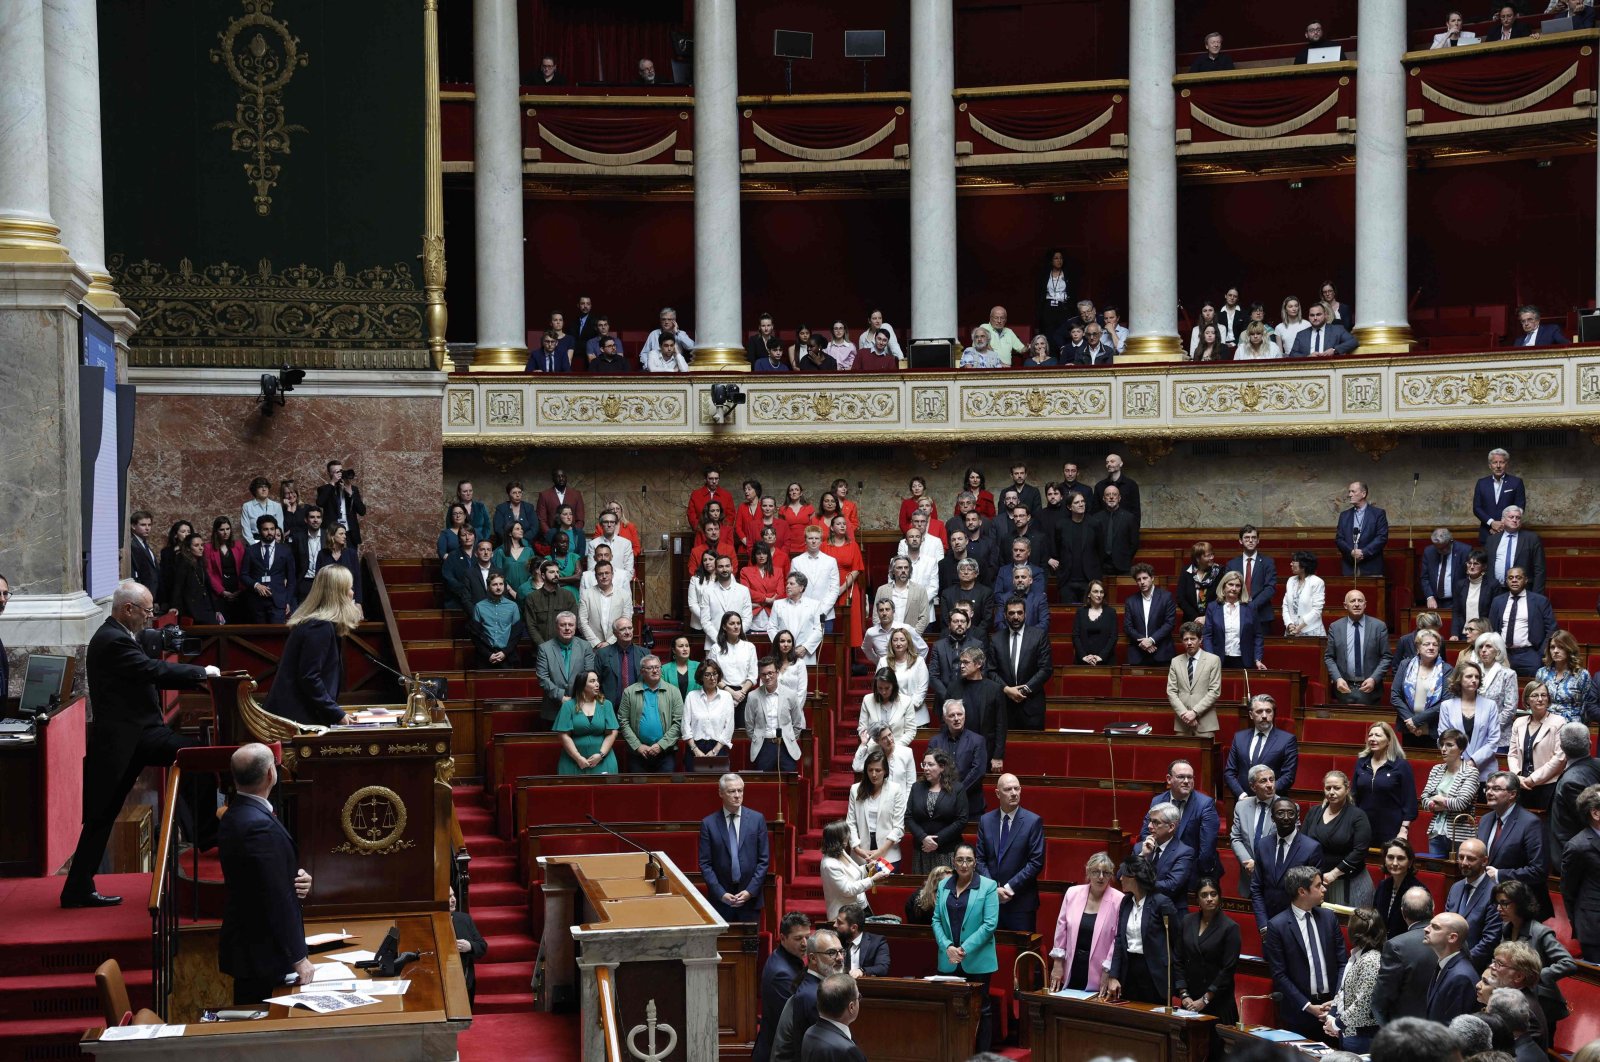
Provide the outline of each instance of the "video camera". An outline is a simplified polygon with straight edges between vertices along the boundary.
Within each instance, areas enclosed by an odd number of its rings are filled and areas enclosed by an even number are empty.
[[[200,639],[191,635],[181,627],[174,624],[169,626],[148,628],[139,634],[139,644],[148,657],[156,659],[168,654],[192,657],[199,655],[201,648]]]

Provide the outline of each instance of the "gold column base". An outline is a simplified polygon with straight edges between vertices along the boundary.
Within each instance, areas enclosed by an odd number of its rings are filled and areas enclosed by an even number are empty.
[[[1183,351],[1180,339],[1177,335],[1155,335],[1151,336],[1130,336],[1126,342],[1125,348],[1116,358],[1117,364],[1155,364],[1168,363],[1182,360]]]
[[[0,262],[57,262],[70,261],[70,256],[66,248],[61,244],[59,228],[51,222],[29,218],[0,216]]]
[[[529,352],[526,347],[496,347],[478,346],[471,372],[524,372]]]
[[[125,309],[125,305],[112,285],[112,279],[109,274],[98,272],[89,273],[91,283],[83,301],[96,311],[109,311]]]
[[[722,372],[749,373],[752,369],[745,348],[733,346],[717,346],[706,345],[694,347],[691,371],[696,373]]]
[[[1393,354],[1408,353],[1416,346],[1414,334],[1408,325],[1369,325],[1356,327],[1353,332],[1359,343],[1356,353],[1365,354]]]

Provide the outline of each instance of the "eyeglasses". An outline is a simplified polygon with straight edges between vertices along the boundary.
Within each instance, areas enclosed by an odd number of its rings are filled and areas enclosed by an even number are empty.
[[[9,599],[12,595],[12,591],[8,590],[0,590],[0,598],[4,598]]]
[[[975,864],[975,858],[970,857],[954,858],[954,863],[958,865],[966,865]]]
[[[834,948],[836,949],[823,950],[818,953],[820,954],[830,956],[841,956],[845,953],[843,948]]]

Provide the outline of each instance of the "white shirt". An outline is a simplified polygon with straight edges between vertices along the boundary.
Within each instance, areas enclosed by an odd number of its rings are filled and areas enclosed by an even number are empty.
[[[929,679],[926,664],[922,657],[913,653],[910,664],[891,664],[887,658],[880,658],[875,665],[874,671],[891,666],[896,675],[901,695],[910,703],[913,723],[918,727],[929,725],[929,714],[926,702]]]
[[[1134,899],[1132,905],[1126,928],[1126,953],[1143,955],[1142,932],[1142,919],[1145,900]],[[1127,893],[1128,898],[1132,899],[1133,893]]]
[[[1305,951],[1309,958],[1311,995],[1332,993],[1333,987],[1330,982],[1322,946],[1321,932],[1316,929],[1311,911],[1292,906]]]
[[[751,596],[747,587],[731,578],[727,587],[715,579],[701,587],[698,601],[702,631],[706,634],[708,649],[715,641],[723,615],[728,612],[739,613],[747,637],[753,632],[752,623],[753,609]]]
[[[1239,604],[1224,603],[1222,611],[1224,624],[1224,652],[1226,656],[1236,657],[1240,655],[1241,649],[1240,639]],[[1248,660],[1247,665],[1254,662]]]
[[[917,776],[915,756],[909,747],[897,743],[893,754],[890,758],[887,774],[887,781],[896,784],[908,793],[910,789],[915,783]]]
[[[759,753],[767,740],[781,740],[789,755],[798,762],[801,756],[801,751],[797,738],[799,732],[805,728],[806,722],[803,710],[804,698],[780,683],[777,693],[768,694],[764,687],[758,686],[750,692],[746,699],[746,732],[750,739],[750,755],[753,760]]]
[[[1530,646],[1528,627],[1529,604],[1525,594],[1513,595],[1508,594],[1508,599],[1502,617],[1501,629],[1506,631],[1505,643],[1508,650],[1515,648],[1525,648]],[[1510,630],[1505,629],[1505,619],[1512,609],[1514,604],[1516,609],[1515,622]]]
[[[1285,352],[1292,351],[1295,337],[1302,331],[1310,327],[1309,322],[1302,320],[1294,324],[1283,322],[1274,327],[1273,333],[1277,339],[1279,347]]]
[[[888,352],[901,359],[904,357],[893,326],[886,322],[880,327],[888,332]],[[875,329],[870,329],[860,335],[857,345],[858,349],[864,351],[870,351],[875,349]]]
[[[807,584],[804,597],[816,603],[822,620],[829,621],[834,618],[835,608],[841,585],[838,565],[834,558],[819,551],[814,557],[808,552],[804,551],[791,558],[790,572],[798,571],[806,576]]]
[[[1141,594],[1139,599],[1144,613],[1144,629],[1147,635],[1150,629],[1150,619],[1153,600],[1153,591],[1147,595]]]
[[[705,659],[716,663],[722,668],[724,685],[736,687],[741,686],[747,682],[754,685],[758,677],[757,655],[754,643],[747,638],[742,638],[739,642],[731,644],[723,651],[714,641],[707,647]]]
[[[652,373],[687,373],[690,369],[682,351],[676,353],[673,359],[669,361],[658,347],[643,352],[644,371]]]
[[[797,603],[786,598],[774,603],[771,614],[770,636],[775,637],[779,631],[787,630],[794,636],[796,647],[804,647],[813,658],[823,638],[820,609],[815,601],[803,596]]]
[[[634,573],[634,553],[632,541],[620,535],[615,535],[611,537],[597,536],[589,538],[586,543],[586,554],[592,568],[594,561],[594,551],[597,546],[603,544],[611,547],[613,567],[620,581],[631,581]]]
[[[888,638],[894,629],[906,630],[911,639],[913,648],[919,656],[925,657],[928,651],[927,643],[921,634],[898,622],[886,629],[875,624],[864,632],[861,648],[866,656],[873,659],[880,659],[887,655]]]
[[[725,746],[732,746],[735,716],[732,698],[726,690],[719,690],[711,699],[706,697],[702,688],[694,688],[685,699],[682,723],[684,740],[697,741],[715,740]]]
[[[659,351],[662,330],[658,328],[650,332],[640,351],[641,362],[649,351]],[[674,333],[677,344],[677,348],[680,355],[686,355],[693,352],[694,342],[686,332],[679,330]]]

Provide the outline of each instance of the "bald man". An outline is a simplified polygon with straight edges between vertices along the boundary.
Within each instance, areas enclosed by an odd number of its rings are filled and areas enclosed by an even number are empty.
[[[1042,818],[1038,815],[1021,807],[1022,786],[1016,774],[1004,773],[998,779],[994,790],[998,806],[980,817],[976,850],[978,873],[997,882],[1000,904],[998,928],[1033,932],[1040,903],[1037,879],[1043,868],[1045,850]]]
[[[1367,604],[1365,594],[1359,590],[1350,590],[1344,600],[1347,615],[1330,626],[1325,647],[1325,659],[1332,698],[1343,703],[1377,704],[1381,701],[1383,680],[1389,669],[1391,658],[1386,624],[1366,614]]]
[[[1427,1019],[1447,1025],[1456,1015],[1477,1012],[1476,985],[1478,974],[1464,950],[1467,941],[1468,927],[1467,920],[1458,914],[1442,912],[1433,916],[1424,932],[1424,940],[1438,959],[1438,971],[1428,992]]]

